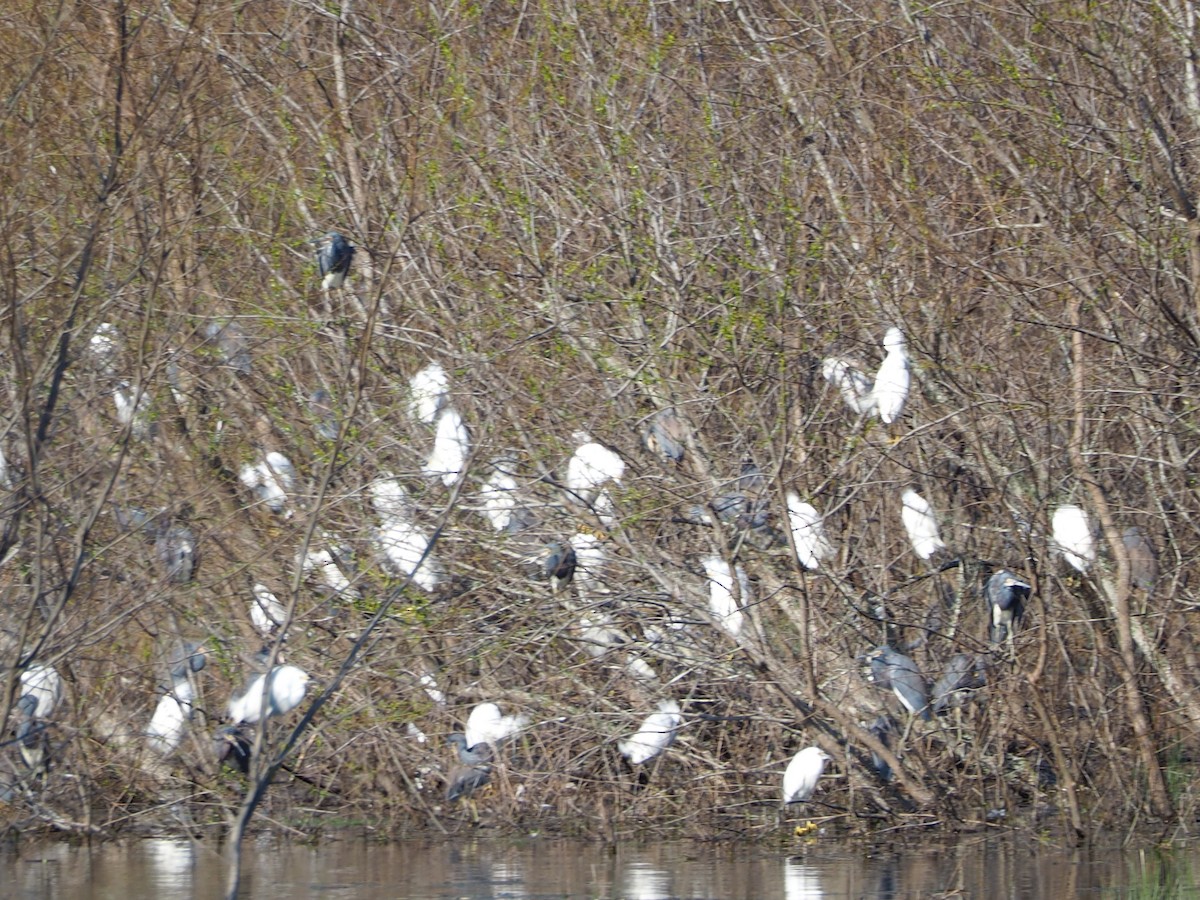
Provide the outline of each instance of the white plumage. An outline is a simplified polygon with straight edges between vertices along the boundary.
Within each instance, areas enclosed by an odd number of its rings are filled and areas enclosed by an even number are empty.
[[[43,665],[33,665],[21,672],[18,698],[32,694],[38,702],[32,716],[45,719],[51,716],[61,702],[63,694],[62,678],[54,667]]]
[[[683,721],[678,703],[672,700],[665,700],[658,703],[658,711],[647,716],[634,736],[618,742],[618,750],[633,765],[643,764],[657,757],[672,744]]]
[[[522,714],[503,716],[499,707],[495,702],[485,702],[474,707],[468,717],[464,730],[467,748],[485,742],[495,747],[500,742],[516,735],[529,724],[529,717]]]
[[[228,716],[235,725],[241,723],[255,724],[263,717],[264,679],[266,698],[266,716],[286,714],[300,705],[305,696],[309,679],[308,673],[293,665],[281,665],[272,669],[268,676],[262,675],[255,677],[242,695],[231,700],[228,707]]]
[[[88,355],[95,367],[101,374],[113,375],[115,370],[114,364],[121,347],[119,330],[112,323],[101,322],[89,340]]]
[[[437,417],[437,428],[433,450],[423,467],[423,474],[440,477],[444,485],[448,487],[453,486],[459,479],[469,453],[470,441],[469,433],[460,416],[454,409],[446,408]]]
[[[733,592],[733,578],[728,564],[721,557],[711,556],[703,560],[706,575],[710,583],[710,608],[719,625],[736,639],[744,624],[745,617],[739,606],[738,599],[744,604],[750,600],[750,585],[747,575],[740,565],[736,567],[740,598],[735,598]]]
[[[433,424],[446,399],[449,387],[447,374],[439,363],[431,363],[414,375],[410,381],[410,391],[409,408],[411,416],[418,421],[425,424]]]
[[[567,482],[568,489],[586,499],[590,499],[594,492],[607,482],[611,481],[619,483],[624,475],[625,463],[615,452],[593,441],[587,440],[584,434],[576,437],[586,440],[576,450],[568,463]]]
[[[253,587],[253,598],[250,603],[250,614],[253,626],[264,636],[269,636],[282,624],[286,616],[286,609],[276,596],[264,585],[256,583]]]
[[[255,497],[274,513],[279,514],[287,509],[288,495],[294,491],[296,476],[295,468],[287,457],[280,453],[272,451],[267,453],[258,462],[244,466],[239,474],[239,478],[243,485],[254,493]]]
[[[1066,561],[1079,572],[1084,573],[1095,562],[1097,554],[1095,537],[1091,524],[1085,511],[1077,505],[1061,505],[1052,514],[1052,535],[1054,543]]]
[[[426,590],[432,591],[440,581],[440,569],[432,551],[422,559],[430,540],[427,534],[401,517],[393,517],[384,521],[377,532],[377,545],[393,567],[402,575],[412,575],[412,582]]]
[[[913,489],[909,488],[902,493],[902,521],[916,555],[923,560],[929,560],[934,553],[947,547],[940,537],[938,525],[931,505]]]
[[[869,414],[875,406],[871,380],[862,372],[845,360],[834,357],[824,359],[822,370],[824,376],[829,383],[838,389],[848,407],[857,414]]]
[[[817,746],[810,746],[799,751],[790,762],[785,771],[783,779],[783,800],[785,804],[804,801],[810,798],[815,789],[827,763],[832,758]]]
[[[805,569],[818,570],[821,562],[832,557],[835,550],[827,537],[824,529],[823,518],[812,505],[802,501],[796,493],[789,492],[786,498],[791,528],[799,562]]]
[[[904,336],[899,328],[888,328],[883,344],[886,355],[877,372],[872,393],[878,415],[882,422],[889,424],[897,420],[901,414],[908,395],[910,384],[910,374]]]
[[[156,430],[154,421],[150,418],[150,395],[144,390],[135,397],[133,390],[127,381],[121,381],[113,391],[113,399],[118,423],[124,427],[131,427],[131,434],[137,440],[145,440],[153,436]]]
[[[381,518],[404,517],[408,515],[409,508],[408,493],[399,481],[389,475],[385,475],[375,479],[368,487],[372,507]]]
[[[483,502],[483,512],[495,531],[502,531],[509,527],[516,500],[517,483],[510,473],[516,462],[505,459],[497,461],[494,465],[494,470],[481,490],[481,495]]]
[[[309,548],[302,563],[302,571],[306,578],[313,570],[319,570],[323,583],[335,594],[341,595],[351,599],[356,599],[360,596],[357,590],[352,587],[351,581],[342,570],[334,554],[329,549],[319,549]]]
[[[607,553],[602,540],[594,535],[586,532],[578,532],[571,538],[570,543],[576,557],[576,564],[574,582],[582,598],[590,591],[601,591],[605,590],[604,579],[604,569]]]
[[[175,682],[174,687],[161,697],[145,733],[151,749],[164,755],[172,751],[181,743],[192,712],[192,704],[195,698],[195,691],[189,680],[183,678]]]

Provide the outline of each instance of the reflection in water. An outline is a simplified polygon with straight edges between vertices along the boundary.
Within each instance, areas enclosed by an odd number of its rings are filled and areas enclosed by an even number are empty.
[[[371,843],[361,840],[327,840],[314,846],[261,838],[247,843],[243,873],[244,898],[392,900],[548,900],[552,898],[623,900],[784,897],[788,900],[888,900],[934,896],[1053,898],[1080,896],[1127,896],[1130,884],[1147,880],[1145,865],[1137,854],[1098,849],[1062,850],[1015,836],[1004,838],[964,838],[960,843],[895,845],[841,844],[825,838],[785,854],[759,845],[667,843],[607,845],[536,839],[504,842],[461,836],[438,842]],[[26,841],[0,847],[0,897],[63,900],[205,900],[222,896],[225,872],[221,848],[213,842],[159,839],[87,846]],[[1182,850],[1163,854],[1154,867],[1154,882],[1189,884],[1200,863],[1196,853]]]
[[[817,900],[824,896],[818,871],[815,867],[789,859],[784,862],[784,887],[786,900]]]
[[[624,896],[630,900],[669,900],[672,896],[670,873],[654,867],[645,862],[632,862],[625,867],[624,878],[625,891]]]

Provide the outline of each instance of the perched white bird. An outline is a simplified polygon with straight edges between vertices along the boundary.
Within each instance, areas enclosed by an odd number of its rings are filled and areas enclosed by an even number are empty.
[[[607,554],[603,541],[593,534],[586,532],[578,532],[570,539],[570,544],[575,553],[576,565],[574,575],[574,582],[582,598],[589,592],[601,593],[606,591],[605,580],[605,565]]]
[[[832,557],[835,551],[824,530],[823,518],[812,505],[802,501],[796,493],[788,492],[786,498],[790,522],[798,560],[805,569],[818,570],[821,562]]]
[[[429,537],[425,532],[401,517],[393,517],[385,520],[377,531],[376,544],[393,568],[402,575],[411,575],[413,583],[428,591],[435,589],[441,580],[440,567],[432,552],[424,555],[429,543]]]
[[[512,474],[516,466],[516,461],[510,458],[501,458],[493,462],[493,471],[481,490],[481,495],[483,502],[483,512],[495,531],[503,531],[509,527],[516,502],[517,484]]]
[[[132,388],[127,381],[121,381],[113,390],[113,400],[116,411],[117,420],[122,427],[130,427],[132,436],[137,440],[145,440],[154,436],[156,432],[156,424],[150,416],[151,401],[149,393],[143,389],[135,398]]]
[[[438,705],[443,707],[446,703],[446,697],[444,692],[440,688],[435,677],[432,673],[426,673],[419,676],[419,681],[422,687],[431,700]]]
[[[940,538],[938,525],[931,505],[913,489],[909,488],[902,493],[902,507],[901,518],[915,553],[921,560],[929,560],[938,550],[945,549],[946,545]]]
[[[1061,505],[1052,514],[1052,535],[1054,543],[1063,557],[1073,568],[1082,573],[1086,572],[1097,557],[1095,534],[1085,511],[1077,505]]]
[[[281,665],[273,668],[269,674],[256,676],[242,695],[231,699],[228,708],[228,716],[235,725],[241,723],[256,724],[263,716],[265,692],[267,716],[283,715],[296,708],[304,699],[310,678],[308,674],[294,665]]]
[[[578,433],[575,439],[583,441],[578,447],[568,463],[566,486],[572,492],[586,499],[591,499],[599,488],[609,481],[620,483],[625,471],[625,463],[615,452],[591,440],[584,434]]]
[[[634,736],[618,742],[618,750],[633,765],[643,764],[655,758],[663,752],[672,744],[683,721],[678,703],[672,700],[663,700],[657,706],[658,711],[647,716]]]
[[[903,333],[898,328],[892,327],[886,333],[883,344],[886,355],[877,372],[872,393],[877,413],[882,422],[889,424],[897,420],[901,414],[908,395],[910,384],[910,376],[909,365]]]
[[[119,331],[112,323],[102,322],[97,327],[90,339],[87,352],[88,359],[99,373],[111,376],[115,371],[115,361],[121,347],[121,341]]]
[[[799,751],[790,762],[783,776],[783,804],[805,801],[810,798],[815,789],[827,763],[832,758],[817,746],[810,746]]]
[[[431,363],[413,376],[409,384],[410,395],[409,400],[409,410],[412,417],[423,424],[432,425],[438,413],[446,401],[449,385],[447,374],[439,363]]]
[[[464,730],[467,748],[473,747],[481,743],[487,743],[495,747],[501,742],[516,735],[529,724],[529,717],[522,714],[503,716],[498,705],[493,702],[485,702],[474,707],[468,717]]]
[[[265,637],[270,636],[283,622],[286,617],[286,608],[280,600],[264,585],[257,583],[253,585],[253,598],[250,602],[250,617],[255,628]]]
[[[288,495],[295,491],[296,471],[290,460],[282,454],[273,451],[267,453],[257,462],[243,466],[239,474],[239,479],[245,487],[253,492],[257,500],[265,504],[270,511],[276,514],[284,513],[288,504]]]
[[[438,476],[447,487],[453,486],[459,479],[468,456],[470,445],[469,433],[459,414],[451,408],[446,408],[438,416],[434,447],[423,467],[423,473],[427,476]]]
[[[871,413],[875,407],[871,381],[865,374],[846,361],[835,357],[829,357],[824,360],[822,370],[824,377],[830,384],[838,389],[848,407],[857,414],[863,415]]]
[[[706,575],[710,583],[710,608],[719,625],[733,637],[738,637],[744,624],[745,617],[739,606],[739,599],[743,605],[750,601],[750,585],[748,577],[740,565],[736,567],[736,571],[740,596],[735,599],[733,592],[733,578],[728,564],[721,557],[711,556],[703,560]]]
[[[340,554],[324,548],[309,548],[302,563],[302,572],[306,578],[315,570],[319,570],[322,580],[331,592],[351,600],[357,599],[360,595],[339,564],[338,558]]]
[[[152,750],[164,755],[175,749],[181,742],[191,715],[195,692],[190,682],[186,679],[175,683],[174,687],[161,697],[145,733],[148,743]]]
[[[45,665],[33,665],[21,671],[18,698],[31,695],[37,700],[32,715],[37,718],[48,719],[62,702],[63,688],[62,678],[54,667]]]
[[[393,517],[407,517],[409,513],[409,501],[407,492],[399,481],[389,475],[384,475],[375,479],[368,487],[368,491],[373,509],[381,518],[386,519]]]

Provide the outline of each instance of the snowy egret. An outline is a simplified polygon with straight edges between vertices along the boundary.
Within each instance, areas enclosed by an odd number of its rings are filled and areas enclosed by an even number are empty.
[[[341,287],[349,271],[356,250],[339,232],[330,232],[322,237],[309,241],[317,246],[316,255],[320,273],[322,277],[322,289],[328,291]]]
[[[113,389],[112,395],[118,423],[124,428],[129,428],[131,436],[136,440],[143,441],[154,437],[157,431],[157,424],[151,416],[151,397],[142,385],[136,390],[126,381],[121,381]]]
[[[966,702],[971,693],[985,686],[985,659],[982,655],[959,653],[951,658],[941,676],[935,684],[932,693],[932,711],[939,714],[947,708],[961,708]]]
[[[503,531],[509,528],[516,505],[517,482],[513,476],[517,468],[517,461],[511,457],[501,457],[492,461],[492,471],[480,492],[483,503],[483,513],[496,531]]]
[[[863,415],[871,413],[875,407],[871,380],[862,372],[847,361],[836,357],[831,357],[824,360],[822,368],[823,376],[831,385],[839,390],[846,405],[856,414]]]
[[[909,488],[902,493],[902,507],[901,516],[903,524],[915,553],[921,560],[928,560],[937,552],[947,547],[940,537],[937,521],[931,505],[913,489]]]
[[[606,592],[605,579],[606,575],[605,566],[608,554],[603,539],[592,532],[581,531],[573,535],[570,541],[571,548],[575,555],[576,565],[574,572],[574,579],[581,596],[594,592]]]
[[[618,742],[619,752],[633,765],[643,764],[655,758],[663,752],[672,744],[683,721],[679,705],[675,700],[662,700],[657,706],[657,711],[647,716],[643,721],[637,733],[632,737]]]
[[[61,676],[54,667],[46,665],[33,665],[22,671],[19,677],[16,707],[24,716],[23,721],[19,724],[16,735],[23,760],[31,770],[40,771],[45,767],[47,723],[63,700],[63,684]]]
[[[985,598],[989,606],[990,618],[989,638],[994,643],[1002,643],[1007,639],[1011,640],[1016,626],[1020,624],[1024,610],[1024,605],[1028,600],[1032,586],[1006,570],[1000,570],[990,577],[985,588]]]
[[[883,645],[872,651],[866,658],[870,665],[871,673],[871,680],[884,689],[891,689],[904,708],[914,715],[919,715],[927,721],[930,717],[927,686],[925,679],[912,659],[888,646]]]
[[[474,707],[468,717],[464,730],[464,737],[469,748],[485,743],[496,747],[503,741],[516,735],[530,723],[527,715],[519,714],[504,716],[495,702],[485,702]]]
[[[257,631],[265,637],[270,637],[282,624],[286,617],[286,607],[264,584],[256,583],[252,587],[253,598],[250,602],[250,615],[252,623]]]
[[[652,417],[643,437],[647,449],[669,462],[678,463],[683,460],[688,430],[685,423],[671,407],[660,411]]]
[[[261,674],[255,677],[240,697],[231,698],[228,707],[228,717],[235,726],[242,723],[257,724],[263,716],[264,702],[267,716],[283,715],[296,708],[304,699],[310,679],[308,674],[294,665],[282,665],[274,667],[267,675]]]
[[[345,548],[333,544],[327,548],[308,548],[301,563],[303,576],[307,577],[314,571],[319,571],[326,590],[331,593],[351,600],[357,599],[360,595],[343,569],[343,565],[349,565],[349,554]],[[323,539],[328,540],[328,536],[322,535]]]
[[[288,511],[288,496],[295,491],[296,471],[290,460],[282,454],[273,451],[267,453],[257,462],[243,466],[239,474],[239,479],[244,486],[253,492],[257,500],[265,505],[272,513],[279,514]]]
[[[1148,591],[1153,588],[1158,578],[1159,570],[1157,553],[1145,531],[1135,525],[1123,529],[1122,542],[1128,555],[1130,567],[1130,582],[1133,587]]]
[[[883,343],[886,355],[877,372],[872,392],[877,412],[881,421],[887,424],[893,423],[900,417],[908,395],[910,384],[910,371],[903,333],[898,328],[892,327],[886,333]]]
[[[409,516],[411,507],[407,491],[397,479],[388,473],[382,474],[368,485],[368,492],[372,507],[381,518],[385,520],[395,517],[405,518]]]
[[[393,569],[401,575],[411,576],[412,582],[426,591],[433,591],[442,580],[442,570],[432,551],[426,553],[430,540],[429,534],[400,516],[392,516],[384,521],[376,532],[376,545]]]
[[[191,717],[196,690],[190,676],[204,669],[206,658],[203,649],[198,644],[190,643],[184,645],[183,653],[171,670],[172,685],[161,697],[145,732],[149,746],[157,753],[165,755],[174,750],[182,740]]]
[[[440,477],[445,486],[452,487],[459,479],[466,462],[470,447],[470,435],[460,415],[454,409],[446,408],[438,415],[434,446],[422,470],[426,476]]]
[[[576,440],[581,442],[568,463],[566,486],[570,491],[586,501],[591,500],[601,486],[610,481],[620,483],[625,471],[625,463],[615,452],[592,440],[584,433],[577,433]]]
[[[1085,573],[1096,560],[1097,551],[1094,531],[1085,511],[1077,505],[1068,504],[1059,506],[1053,513],[1051,522],[1053,542],[1067,563],[1081,573]]]
[[[119,331],[114,324],[107,322],[101,322],[89,340],[86,355],[86,359],[100,374],[107,375],[115,374],[115,361],[120,352],[122,343]]]
[[[787,492],[786,499],[792,533],[798,560],[805,569],[818,570],[821,562],[832,557],[834,550],[825,533],[822,517],[812,505],[802,501],[795,492]]]
[[[831,757],[819,747],[811,746],[798,751],[788,764],[783,777],[782,791],[784,804],[806,801],[811,797]]]
[[[750,601],[750,582],[745,572],[740,565],[735,567],[739,597],[735,598],[733,585],[734,579],[728,563],[720,557],[710,556],[702,560],[709,586],[711,612],[719,625],[732,637],[737,638],[744,624],[745,617],[739,605],[739,598],[743,605]]]
[[[448,377],[443,367],[436,362],[428,365],[416,373],[409,381],[409,411],[412,418],[423,424],[432,425],[447,400],[449,385]]]

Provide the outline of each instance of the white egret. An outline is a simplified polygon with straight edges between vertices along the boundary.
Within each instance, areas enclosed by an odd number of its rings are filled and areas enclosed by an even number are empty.
[[[384,521],[376,533],[376,544],[393,568],[402,575],[411,575],[413,583],[428,591],[434,590],[441,581],[441,570],[438,562],[432,552],[425,554],[430,538],[424,531],[401,517],[392,517]]]
[[[235,725],[243,723],[257,724],[263,716],[265,694],[267,716],[283,715],[298,707],[304,699],[310,678],[308,674],[294,665],[281,665],[275,667],[266,675],[261,674],[255,677],[242,695],[231,699],[228,706],[228,717]]]
[[[352,600],[361,596],[343,570],[341,560],[343,553],[339,548],[334,550],[318,547],[309,547],[301,564],[303,573],[306,578],[314,571],[319,571],[322,580],[327,588],[335,595],[341,595]]]
[[[457,483],[465,466],[470,447],[470,438],[469,433],[459,414],[451,408],[446,408],[438,416],[434,446],[422,470],[425,475],[440,477],[445,486],[450,487]]]
[[[206,655],[194,644],[185,646],[185,656],[171,670],[172,685],[159,700],[145,733],[150,748],[156,752],[165,755],[174,750],[181,742],[192,714],[195,697],[195,688],[190,676],[205,667]]]
[[[481,495],[483,502],[483,513],[496,531],[503,531],[509,528],[516,502],[517,484],[512,474],[517,466],[516,460],[508,457],[503,457],[493,461],[493,471],[481,490]]]
[[[903,333],[898,328],[892,327],[886,333],[883,344],[886,355],[877,372],[872,392],[877,412],[881,421],[890,425],[900,417],[907,398],[910,386],[910,376],[909,365]]]
[[[1052,515],[1052,536],[1055,545],[1068,564],[1081,573],[1085,573],[1096,560],[1097,554],[1095,535],[1086,512],[1078,505],[1060,505]]]
[[[90,339],[87,350],[87,359],[100,374],[107,375],[115,374],[115,362],[121,348],[121,339],[119,331],[114,324],[107,322],[102,322],[97,327]]]
[[[658,704],[657,711],[647,716],[634,736],[617,742],[619,751],[633,766],[643,764],[655,758],[663,752],[672,744],[683,721],[679,705],[673,700],[664,700]]]
[[[576,439],[582,441],[569,461],[567,473],[566,485],[569,490],[586,500],[591,499],[599,488],[609,481],[620,483],[625,471],[625,463],[615,452],[591,440],[586,434],[576,433]]]
[[[447,399],[449,384],[447,374],[439,363],[432,363],[416,373],[409,382],[409,414],[417,421],[427,425],[432,425]]]
[[[736,567],[736,572],[740,597],[736,599],[733,592],[733,577],[728,563],[720,557],[710,556],[702,560],[709,583],[711,612],[720,626],[734,638],[738,636],[744,624],[745,617],[737,600],[744,604],[750,601],[750,585],[748,577],[740,565]]]
[[[902,507],[901,518],[915,553],[921,560],[929,560],[937,551],[945,549],[946,545],[940,538],[938,525],[931,505],[913,489],[909,488],[902,493]]]
[[[782,792],[784,804],[806,801],[811,797],[825,768],[831,757],[819,747],[811,746],[799,751],[788,764],[783,777]]]
[[[258,461],[243,466],[239,474],[239,479],[244,486],[253,492],[257,500],[265,505],[272,513],[279,514],[286,512],[289,518],[292,514],[288,507],[288,496],[295,491],[296,473],[295,468],[289,459],[281,453],[272,451],[267,453]]]
[[[576,561],[574,580],[581,597],[588,592],[605,592],[605,568],[607,553],[603,540],[590,532],[577,532],[570,540],[571,547],[574,552]]]
[[[812,505],[802,501],[795,492],[787,492],[786,499],[793,538],[799,562],[805,569],[818,570],[821,562],[832,557],[835,551],[824,530],[823,518]]]
[[[18,697],[33,696],[36,702],[33,711],[33,716],[40,719],[49,719],[63,699],[63,684],[61,676],[53,666],[43,665],[34,665],[22,670],[19,681]]]
[[[464,731],[467,747],[474,747],[479,744],[487,743],[494,747],[503,741],[516,735],[529,724],[529,717],[523,714],[502,715],[499,706],[493,702],[485,702],[474,707],[468,717]]]
[[[257,631],[265,637],[269,637],[283,622],[286,617],[286,607],[264,584],[256,583],[252,587],[253,598],[250,602],[250,615],[252,623]]]
[[[845,403],[856,414],[863,415],[871,413],[876,407],[870,379],[862,372],[845,360],[833,357],[824,359],[822,370],[823,375],[828,382],[839,390]]]
[[[151,417],[151,399],[149,393],[141,386],[136,393],[127,381],[121,381],[113,390],[112,395],[118,423],[123,427],[129,428],[133,438],[140,441],[150,439],[156,434],[157,424]]]
[[[390,475],[384,474],[372,481],[368,487],[368,491],[373,509],[381,518],[386,519],[393,517],[408,517],[410,506],[407,491],[399,481]]]

